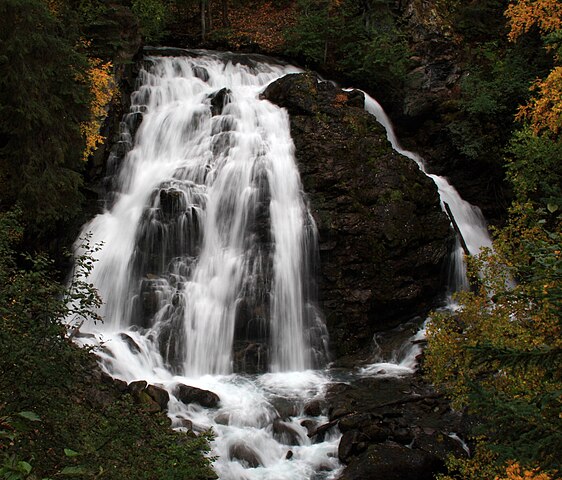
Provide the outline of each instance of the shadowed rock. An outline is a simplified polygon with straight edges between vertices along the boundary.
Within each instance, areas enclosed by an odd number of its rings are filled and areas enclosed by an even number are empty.
[[[437,303],[447,281],[442,274],[454,237],[447,217],[441,210],[436,186],[432,180],[422,173],[415,162],[395,152],[387,139],[385,130],[363,107],[360,93],[343,91],[326,82],[319,83],[312,74],[292,74],[284,77],[268,86],[261,96],[289,110],[292,136],[302,180],[319,233],[321,306],[326,316],[332,350],[337,357],[354,353],[370,345],[375,332],[393,327],[417,314],[424,314]]]
[[[207,408],[215,408],[219,405],[220,399],[218,395],[210,391],[197,388],[198,387],[189,386],[182,384],[178,384],[174,390],[174,395],[185,404],[196,403]]]
[[[239,444],[235,444],[229,447],[229,458],[232,460],[236,460],[246,466],[250,468],[256,468],[262,466],[264,466],[257,452],[250,447],[246,445]]]

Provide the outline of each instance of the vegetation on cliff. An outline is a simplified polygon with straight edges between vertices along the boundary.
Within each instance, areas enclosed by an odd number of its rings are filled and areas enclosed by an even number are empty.
[[[50,478],[65,476],[106,479],[138,478],[201,479],[214,477],[207,458],[208,438],[175,433],[163,412],[151,413],[101,373],[89,351],[79,348],[70,341],[63,320],[70,315],[90,316],[100,300],[82,278],[91,263],[89,256],[78,260],[79,269],[69,288],[58,282],[60,263],[56,265],[41,251],[53,253],[60,259],[63,246],[72,240],[82,219],[86,193],[84,177],[88,157],[102,141],[100,129],[115,91],[113,75],[124,59],[121,55],[125,37],[116,19],[119,5],[82,1],[5,0],[0,4],[0,114],[0,352],[0,478],[12,480]]]
[[[560,35],[562,24],[562,4],[539,0],[534,2],[524,1],[510,5],[506,12],[511,28],[509,35],[510,41],[521,41],[534,30],[541,34],[547,49],[555,51],[555,63],[550,72],[532,85],[533,97],[518,109],[519,129],[514,133],[507,155],[507,170],[516,198],[510,210],[508,226],[496,231],[494,251],[485,252],[472,262],[473,274],[478,289],[459,295],[460,310],[454,314],[436,316],[430,329],[426,365],[431,379],[448,393],[459,407],[467,407],[469,413],[475,415],[478,423],[473,433],[477,436],[476,455],[469,461],[452,460],[450,478],[475,479],[502,478],[558,478],[561,468],[559,447],[562,442],[562,359],[561,322],[562,289],[561,186],[562,168],[560,164],[562,112],[560,108]]]

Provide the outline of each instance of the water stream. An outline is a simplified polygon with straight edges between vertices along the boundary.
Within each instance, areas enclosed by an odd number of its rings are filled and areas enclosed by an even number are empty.
[[[145,58],[123,127],[120,147],[128,151],[121,161],[119,155],[110,156],[109,166],[114,172],[106,210],[84,226],[83,233],[89,232],[91,243],[102,245],[90,280],[106,302],[100,312],[104,323],[82,325],[82,343],[97,344],[101,365],[110,374],[127,382],[142,380],[164,387],[171,395],[167,411],[176,429],[200,432],[211,428],[215,433],[212,454],[218,457],[214,466],[222,480],[249,479],[287,480],[336,478],[342,468],[337,459],[338,431],[332,431],[319,441],[308,437],[304,423],[319,425],[328,420],[322,415],[305,414],[307,403],[323,396],[327,385],[335,379],[327,368],[327,332],[316,302],[316,289],[312,273],[317,255],[317,231],[302,190],[287,113],[258,96],[269,83],[289,73],[300,71],[295,67],[220,54],[200,52],[191,56]],[[489,243],[483,220],[472,206],[463,201],[445,179],[431,175],[438,187],[442,200],[449,204],[472,252]],[[175,394],[178,383],[216,392],[221,399],[217,409],[182,403]],[[376,101],[366,97],[366,109],[384,125],[394,149],[414,160],[425,171],[420,157],[399,147],[388,119]],[[384,361],[386,374],[408,374],[414,370],[416,350],[405,350]],[[377,374],[381,369],[376,365],[361,370],[360,375]],[[456,275],[464,279],[462,268]]]

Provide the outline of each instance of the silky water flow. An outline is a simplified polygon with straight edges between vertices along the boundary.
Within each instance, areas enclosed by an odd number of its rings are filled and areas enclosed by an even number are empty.
[[[338,433],[328,434],[322,442],[312,442],[301,423],[305,401],[322,395],[329,379],[325,372],[327,333],[316,302],[314,274],[317,251],[316,228],[303,195],[286,111],[258,98],[260,93],[272,80],[300,70],[293,67],[245,59],[244,64],[234,63],[225,55],[207,53],[191,57],[146,57],[128,115],[124,118],[118,150],[129,150],[119,165],[117,154],[110,157],[108,168],[114,170],[107,209],[82,229],[92,244],[101,246],[90,279],[105,302],[100,312],[103,323],[80,327],[96,336],[85,341],[102,345],[98,352],[103,368],[113,376],[129,382],[139,380],[165,387],[171,396],[167,411],[176,429],[214,430],[213,453],[217,458],[214,466],[221,479],[288,479],[330,478],[338,473],[337,449]],[[196,404],[184,405],[174,394],[179,383],[212,391],[221,398],[218,408],[205,409]]]
[[[82,228],[90,243],[99,246],[90,280],[105,301],[100,311],[103,323],[81,325],[80,343],[96,345],[102,367],[112,376],[128,382],[139,380],[164,387],[170,394],[168,414],[175,429],[213,430],[212,455],[216,457],[214,467],[221,480],[295,480],[336,478],[342,468],[337,459],[339,433],[334,428],[320,441],[311,440],[301,422],[306,419],[322,425],[328,418],[305,416],[304,403],[321,398],[332,379],[327,368],[327,332],[316,303],[315,272],[317,253],[316,227],[306,204],[295,159],[287,112],[258,97],[268,83],[299,69],[260,59],[207,52],[199,52],[177,57],[155,56],[145,58],[129,112],[121,124],[121,139],[108,161],[109,182],[106,210]],[[443,200],[449,203],[471,250],[489,243],[483,220],[472,206],[463,201],[444,178],[432,176]],[[377,375],[384,364],[386,375],[412,374],[418,349],[409,341],[391,357],[356,372],[361,375]],[[221,400],[217,408],[204,408],[194,403],[186,405],[176,397],[178,383],[216,392]],[[373,99],[367,96],[365,108],[384,125],[394,149],[425,167],[418,155],[400,149],[387,116]],[[464,278],[462,256],[457,249],[455,285],[460,286]]]

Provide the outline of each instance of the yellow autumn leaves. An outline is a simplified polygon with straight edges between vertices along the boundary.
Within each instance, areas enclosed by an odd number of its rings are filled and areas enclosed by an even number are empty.
[[[537,135],[550,132],[556,136],[562,128],[562,66],[555,66],[544,80],[537,80],[532,88],[536,92],[536,96],[526,105],[520,107],[516,120],[527,120],[534,134]],[[510,30],[508,37],[511,41],[515,41],[522,35],[535,26],[543,36],[552,34],[562,29],[562,2],[558,0],[520,0],[509,5],[505,13],[509,22]],[[554,58],[558,64],[562,61],[559,54]],[[552,44],[548,48],[553,49]]]
[[[80,126],[81,132],[85,140],[85,148],[83,154],[83,159],[86,160],[97,148],[104,140],[100,130],[107,115],[110,103],[117,90],[112,74],[112,62],[104,62],[98,58],[90,58],[87,74],[87,80],[90,86],[91,97],[90,110],[90,117],[87,122],[83,122]]]

